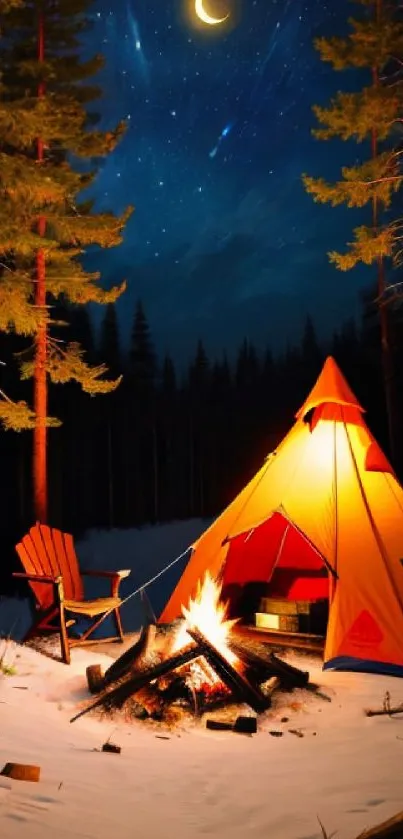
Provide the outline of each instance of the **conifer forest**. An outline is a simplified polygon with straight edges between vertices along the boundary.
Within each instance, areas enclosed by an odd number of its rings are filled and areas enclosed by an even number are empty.
[[[208,358],[201,341],[195,343],[194,356],[185,370],[178,371],[170,357],[157,358],[152,335],[140,300],[135,307],[130,347],[125,354],[120,347],[114,303],[107,306],[99,338],[96,342],[89,317],[82,309],[69,313],[69,337],[83,346],[90,361],[97,365],[101,358],[115,377],[124,372],[120,386],[106,397],[88,397],[75,382],[51,390],[50,408],[63,424],[49,430],[50,521],[60,528],[78,534],[88,528],[133,527],[190,517],[211,517],[219,513],[252,476],[290,428],[295,415],[319,373],[327,353],[334,356],[367,412],[368,423],[381,444],[388,452],[388,436],[379,348],[379,327],[376,316],[364,299],[361,325],[349,320],[336,331],[326,346],[318,341],[313,322],[308,318],[302,334],[284,353],[277,355],[269,347],[262,353],[249,341],[243,342],[233,360]],[[29,432],[13,433],[1,433],[1,500],[4,543],[9,544],[11,557],[14,541],[32,522],[31,450],[32,440]],[[7,335],[2,342],[1,360],[6,364],[2,372],[3,387],[15,377],[12,341]],[[403,368],[403,348],[396,342],[396,356]],[[19,396],[24,399],[29,386],[22,381]]]

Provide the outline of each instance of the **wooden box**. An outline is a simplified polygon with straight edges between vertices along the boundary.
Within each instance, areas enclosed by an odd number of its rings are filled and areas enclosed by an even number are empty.
[[[272,614],[260,612],[255,613],[255,625],[259,628],[264,628],[264,629],[288,632],[299,632],[299,620],[298,615],[276,614]]]
[[[273,598],[265,597],[260,600],[259,607],[259,612],[264,613],[282,615],[291,615],[310,614],[311,603],[308,601],[293,601],[280,598]]]

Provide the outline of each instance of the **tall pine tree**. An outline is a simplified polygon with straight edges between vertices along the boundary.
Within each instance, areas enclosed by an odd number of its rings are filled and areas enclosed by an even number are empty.
[[[353,69],[367,71],[368,83],[358,92],[338,93],[327,108],[315,106],[314,111],[320,126],[313,133],[318,139],[327,140],[334,138],[353,140],[362,146],[361,161],[355,165],[342,168],[340,180],[335,183],[327,183],[324,179],[304,176],[304,185],[315,201],[336,206],[344,204],[351,208],[370,207],[369,221],[354,230],[354,240],[348,244],[346,253],[330,252],[329,257],[339,270],[346,271],[360,264],[376,267],[377,285],[377,300],[380,324],[382,360],[391,452],[395,455],[398,432],[394,388],[393,358],[387,305],[390,298],[391,283],[386,272],[389,265],[398,259],[400,233],[399,224],[390,220],[385,212],[391,207],[394,195],[403,183],[400,153],[394,147],[397,123],[401,122],[402,108],[401,85],[403,81],[401,71],[403,51],[403,24],[398,5],[387,0],[355,0],[362,8],[362,15],[349,20],[350,32],[346,38],[319,38],[314,42],[322,60],[330,63],[335,70]]]
[[[127,477],[127,511],[133,511],[131,522],[137,524],[158,519],[158,492],[159,480],[157,451],[158,447],[156,419],[156,390],[157,360],[150,328],[142,301],[138,300],[135,306],[130,342],[127,374],[125,378],[125,389],[127,393],[126,432],[127,455],[126,459]]]
[[[112,374],[118,376],[122,370],[123,364],[121,350],[120,346],[119,329],[116,307],[113,303],[109,303],[106,308],[105,314],[101,325],[100,344],[100,354],[107,364],[109,369]]]
[[[0,181],[2,193],[0,212],[0,329],[31,337],[34,343],[21,363],[22,378],[33,377],[34,438],[33,451],[34,515],[43,521],[47,519],[47,427],[56,422],[47,416],[48,380],[59,383],[75,380],[90,394],[110,392],[118,382],[104,380],[105,366],[90,367],[85,361],[83,352],[77,342],[65,343],[52,338],[52,305],[60,298],[76,304],[113,302],[123,290],[123,285],[106,292],[98,284],[99,274],[85,272],[80,259],[87,245],[110,247],[118,245],[130,209],[118,219],[111,213],[95,214],[92,202],[81,199],[81,192],[90,185],[96,173],[77,161],[105,155],[112,151],[124,129],[122,123],[110,132],[95,131],[97,116],[89,112],[89,105],[101,92],[87,81],[103,64],[101,56],[85,61],[80,54],[80,37],[89,25],[87,13],[91,0],[25,0],[21,6],[11,6],[2,16],[2,38],[0,42],[1,91],[0,122]],[[15,423],[10,405],[7,414],[8,425],[21,426],[16,413]]]

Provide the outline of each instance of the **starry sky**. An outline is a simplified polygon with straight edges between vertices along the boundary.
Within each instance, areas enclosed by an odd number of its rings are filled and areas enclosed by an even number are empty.
[[[127,337],[135,300],[142,298],[158,350],[183,359],[193,354],[199,336],[213,355],[233,351],[245,336],[264,346],[282,347],[288,341],[298,340],[307,311],[311,313],[322,336],[358,310],[358,291],[371,277],[363,272],[343,274],[328,264],[326,251],[341,247],[358,221],[353,211],[319,206],[303,191],[301,173],[335,177],[341,165],[351,163],[357,156],[357,147],[339,142],[321,143],[310,136],[314,121],[311,105],[326,103],[338,88],[353,89],[357,82],[353,72],[338,74],[320,61],[312,42],[317,35],[344,34],[351,3],[340,0],[205,0],[205,9],[216,16],[230,15],[223,25],[213,27],[196,23],[193,0],[97,0],[92,7],[92,26],[84,50],[103,53],[107,63],[100,76],[104,96],[97,105],[105,128],[124,118],[129,128],[115,152],[102,162],[92,192],[97,208],[121,211],[128,203],[136,206],[120,248],[89,254],[88,265],[100,269],[106,285],[126,278],[130,287],[117,306],[123,333]]]

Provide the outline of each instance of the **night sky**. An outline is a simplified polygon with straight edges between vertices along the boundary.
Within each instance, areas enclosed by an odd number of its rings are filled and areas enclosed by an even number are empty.
[[[93,7],[93,25],[85,50],[104,53],[107,65],[100,76],[104,94],[99,106],[104,128],[123,118],[129,123],[127,133],[115,152],[102,163],[93,191],[97,208],[121,211],[128,203],[136,206],[120,248],[91,255],[90,264],[100,269],[107,285],[126,277],[130,288],[118,305],[123,331],[127,335],[135,300],[142,298],[158,350],[183,358],[191,355],[200,336],[211,353],[232,352],[245,335],[262,347],[298,340],[306,312],[311,313],[321,335],[357,311],[359,288],[372,277],[357,271],[344,274],[327,264],[327,250],[343,247],[359,218],[352,211],[315,205],[302,186],[301,173],[334,177],[342,164],[351,163],[358,155],[355,144],[320,142],[310,136],[314,121],[311,105],[326,103],[338,88],[353,89],[357,82],[353,72],[336,73],[321,62],[313,46],[314,36],[345,33],[346,19],[354,7],[344,0],[205,0],[205,9],[217,17],[229,12],[228,22],[216,27],[197,24],[186,0],[98,0]]]

